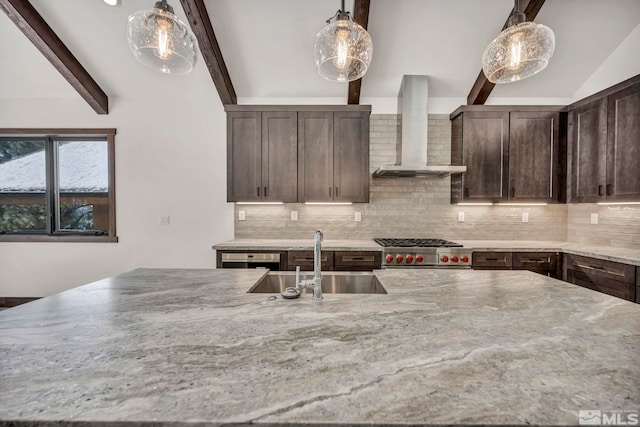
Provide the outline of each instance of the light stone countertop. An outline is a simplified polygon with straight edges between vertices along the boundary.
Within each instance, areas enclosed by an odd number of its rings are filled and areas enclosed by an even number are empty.
[[[640,266],[640,249],[635,249],[621,248],[606,246],[595,246],[576,243],[553,241],[520,241],[498,240],[458,240],[463,246],[471,248],[475,251],[504,251],[561,252],[570,254],[579,255]]]
[[[526,271],[491,271],[420,269],[375,271],[389,295],[325,294],[325,300],[315,304],[308,293],[295,300],[266,300],[265,295],[244,293],[266,272],[258,270],[214,269],[207,270],[139,269],[0,312],[0,425],[53,425],[71,421],[93,423],[154,422],[153,426],[199,422],[205,425],[265,423],[297,425],[309,423],[424,424],[492,424],[577,425],[579,410],[636,411],[640,408],[640,305]]]
[[[640,249],[632,249],[603,246],[595,246],[559,241],[531,241],[509,240],[470,240],[450,239],[476,251],[505,251],[560,252],[586,256],[640,266]],[[313,239],[235,239],[214,245],[212,249],[221,250],[313,250]],[[322,250],[365,250],[382,251],[382,247],[372,240],[327,240],[322,242]]]
[[[219,250],[313,250],[314,244],[314,238],[308,239],[235,239],[213,245],[212,249]],[[372,240],[349,240],[328,239],[322,241],[322,250],[365,251],[381,251],[382,247]]]

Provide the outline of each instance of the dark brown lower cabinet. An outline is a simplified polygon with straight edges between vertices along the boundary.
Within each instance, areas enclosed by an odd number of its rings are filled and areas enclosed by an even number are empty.
[[[635,301],[636,303],[640,303],[640,267],[636,267],[636,292]]]
[[[557,252],[473,252],[472,259],[472,268],[479,270],[528,270],[554,278],[561,278],[561,254]]]
[[[472,255],[472,268],[480,270],[487,269],[504,269],[508,270],[512,269],[513,263],[513,252],[476,252],[474,251]]]
[[[322,250],[321,257],[322,271],[372,271],[375,269],[380,269],[382,263],[381,256],[381,252],[377,251],[328,251]],[[314,254],[312,250],[301,250],[297,251],[288,251],[287,260],[287,269],[295,272],[296,266],[300,266],[301,271],[312,271],[314,267]]]
[[[513,270],[528,270],[554,278],[562,278],[561,265],[561,254],[557,252],[515,252],[513,262]]]
[[[567,282],[575,284],[610,295],[632,301],[639,302],[636,293],[636,289],[639,283],[636,278],[636,267],[632,265],[582,256],[566,254],[564,258],[563,276]]]
[[[297,251],[288,251],[287,262],[287,270],[291,271],[295,271],[297,266],[299,266],[301,271],[313,271],[314,267],[314,250],[299,250]],[[321,271],[334,271],[334,251],[323,251],[321,253]]]
[[[371,271],[375,269],[381,269],[382,259],[382,254],[378,251],[334,251],[334,271]]]

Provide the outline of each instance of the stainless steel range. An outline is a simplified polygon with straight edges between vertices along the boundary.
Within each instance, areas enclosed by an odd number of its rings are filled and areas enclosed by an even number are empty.
[[[425,267],[470,268],[471,264],[472,253],[471,249],[466,249],[460,244],[440,239],[388,238],[373,238],[375,242],[383,246],[383,268],[399,268],[403,267],[408,268]]]

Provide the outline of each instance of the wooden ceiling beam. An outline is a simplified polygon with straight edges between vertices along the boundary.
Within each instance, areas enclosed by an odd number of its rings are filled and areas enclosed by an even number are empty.
[[[467,105],[483,105],[490,95],[495,86],[495,83],[490,82],[481,69],[480,72],[467,98]],[[533,21],[546,0],[520,0],[520,8],[525,15],[527,21]],[[501,31],[508,27],[508,17]],[[513,13],[513,8],[512,11],[509,16]]]
[[[37,11],[27,0],[0,0],[0,7],[5,13],[82,97],[98,114],[108,114],[108,97],[86,70],[79,62]]]
[[[354,7],[353,20],[367,30],[370,6],[370,0],[354,0]],[[348,89],[348,104],[359,104],[361,88],[362,78],[349,82]]]
[[[237,97],[225,63],[203,0],[180,0],[190,26],[198,41],[200,50],[223,105],[233,104],[237,104]]]

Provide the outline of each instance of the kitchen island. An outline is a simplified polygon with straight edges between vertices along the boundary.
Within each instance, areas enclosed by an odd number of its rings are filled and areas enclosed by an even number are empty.
[[[295,300],[270,299],[264,294],[246,294],[247,290],[265,274],[264,270],[211,270],[139,269],[0,312],[0,425],[81,422],[94,423],[265,423],[298,425],[306,423],[427,424],[535,424],[539,425],[578,424],[578,410],[637,411],[640,407],[640,305],[525,271],[491,271],[419,269],[375,271],[388,295],[326,294],[323,301],[315,304],[308,293]]]

